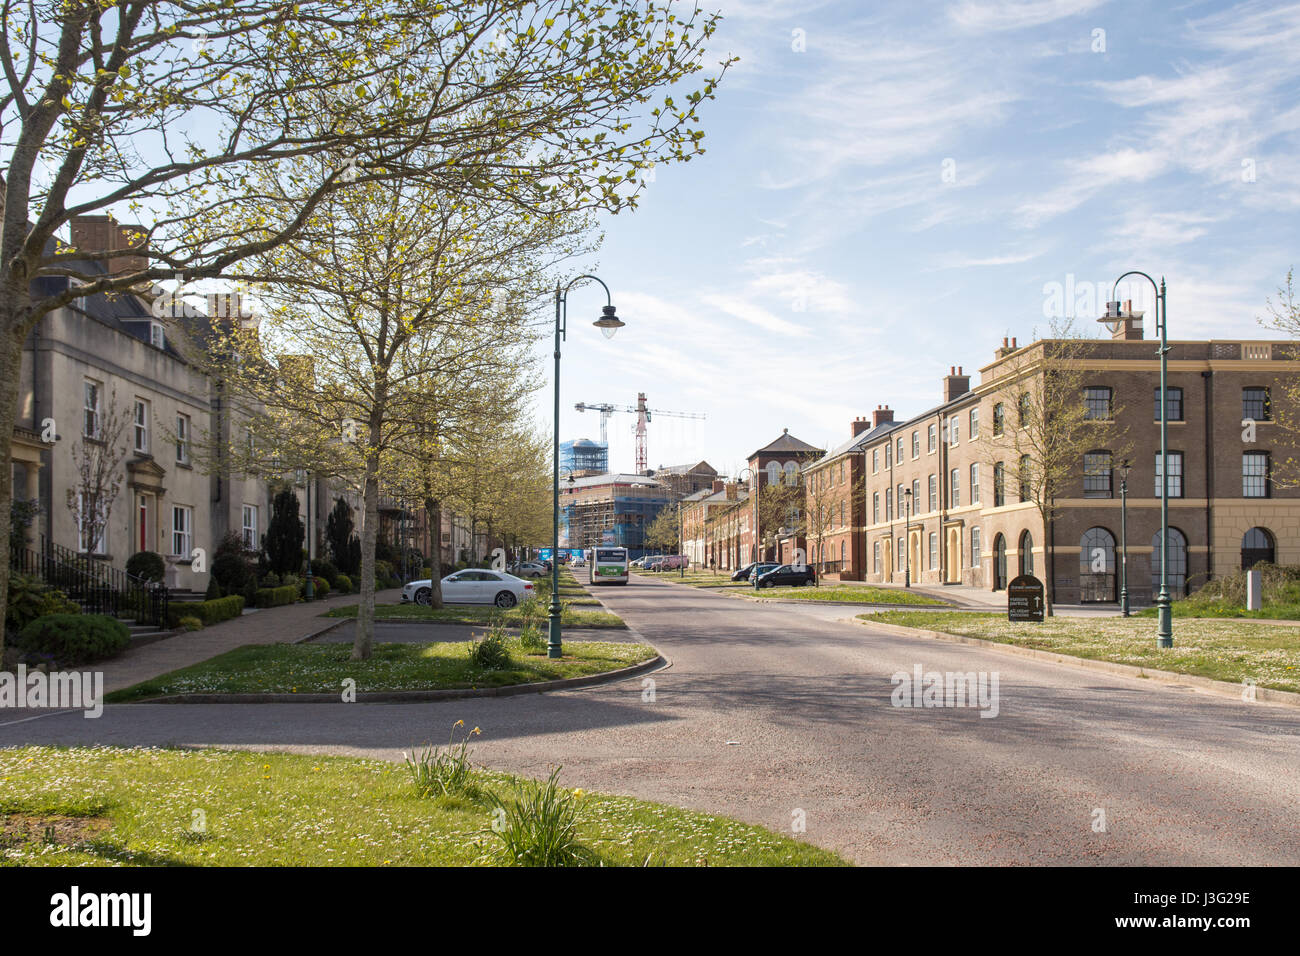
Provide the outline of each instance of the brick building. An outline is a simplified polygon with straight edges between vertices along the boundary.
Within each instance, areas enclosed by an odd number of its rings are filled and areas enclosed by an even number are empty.
[[[1098,420],[1099,444],[1079,461],[1077,477],[1047,528],[1033,502],[1020,498],[1016,462],[997,460],[998,435],[1016,427],[1016,411],[1007,400],[1012,376],[1041,375],[1049,339],[1023,347],[1004,341],[974,389],[960,367],[943,377],[943,403],[897,423],[887,408],[877,409],[870,427],[858,420],[852,440],[817,463],[808,492],[809,508],[822,480],[829,481],[835,521],[824,537],[823,570],[833,577],[886,583],[965,584],[1000,590],[1020,572],[1055,579],[1055,599],[1063,603],[1117,601],[1120,540],[1120,457],[1128,458],[1128,589],[1134,603],[1150,602],[1159,580],[1159,360],[1137,317],[1125,320],[1112,339],[1089,341],[1082,347],[1088,417]],[[1300,564],[1300,491],[1273,482],[1274,463],[1293,452],[1276,422],[1276,403],[1287,400],[1280,384],[1300,372],[1291,342],[1210,340],[1169,343],[1169,579],[1172,593],[1180,596],[1209,578],[1261,560]],[[846,501],[841,521],[836,494],[850,491],[858,473],[862,474],[861,523]],[[1121,457],[1105,446],[1109,442],[1125,449]]]

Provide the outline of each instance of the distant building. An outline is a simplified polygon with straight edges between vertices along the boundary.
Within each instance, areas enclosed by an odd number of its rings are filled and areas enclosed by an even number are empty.
[[[560,463],[559,467],[561,475],[570,474],[579,475],[602,474],[608,472],[608,445],[583,438],[561,443],[559,451]]]
[[[560,480],[561,546],[576,548],[589,548],[601,545],[621,546],[636,550],[644,547],[644,531],[662,509],[675,499],[671,488],[651,477],[620,473],[592,475]]]
[[[670,487],[675,498],[682,499],[706,489],[711,490],[714,482],[718,477],[718,472],[704,460],[694,464],[662,466],[650,472],[650,476]]]

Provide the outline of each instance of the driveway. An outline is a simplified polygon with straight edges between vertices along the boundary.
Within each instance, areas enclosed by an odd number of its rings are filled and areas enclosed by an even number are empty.
[[[806,608],[745,602],[640,576],[625,588],[595,588],[595,593],[674,662],[650,678],[568,692],[429,704],[110,705],[98,721],[63,713],[15,724],[0,717],[0,746],[28,743],[177,744],[337,753],[396,759],[414,744],[443,741],[456,719],[484,728],[474,758],[495,768],[543,776],[558,762],[565,783],[724,813],[785,832],[802,819],[804,838],[866,864],[1103,864],[1188,865],[1300,864],[1300,710],[1234,700],[927,639],[889,635]],[[984,673],[998,676],[997,716],[988,719],[972,707],[892,707],[892,673],[926,671]]]

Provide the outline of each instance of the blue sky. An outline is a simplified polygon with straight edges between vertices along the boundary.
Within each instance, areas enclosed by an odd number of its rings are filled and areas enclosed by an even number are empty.
[[[707,155],[691,163],[657,170],[636,214],[608,218],[604,248],[589,265],[608,283],[627,327],[609,342],[588,325],[605,301],[597,288],[576,289],[569,298],[570,332],[563,362],[561,438],[598,437],[598,416],[573,410],[576,401],[630,404],[644,390],[652,407],[706,413],[704,423],[662,419],[650,424],[649,466],[707,459],[723,472],[734,472],[747,454],[785,429],[824,447],[847,439],[851,420],[885,403],[905,417],[938,403],[941,377],[954,364],[977,376],[1005,334],[1026,343],[1052,321],[1053,289],[1071,288],[1090,335],[1115,277],[1133,267],[1168,279],[1171,339],[1267,337],[1257,321],[1297,255],[1300,199],[1300,4],[1069,0],[825,3],[790,0],[714,0],[725,16],[714,49],[741,57],[704,113]],[[633,415],[610,420],[611,467],[633,468]],[[548,360],[536,396],[538,418],[549,429],[552,383]],[[1150,293],[1135,285],[1125,294],[1150,310]]]

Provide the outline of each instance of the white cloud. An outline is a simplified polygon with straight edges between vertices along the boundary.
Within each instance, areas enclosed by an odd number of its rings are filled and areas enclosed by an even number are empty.
[[[953,22],[966,31],[979,33],[1014,30],[1043,25],[1092,11],[1104,5],[1108,0],[1001,0],[997,2],[975,2],[971,0],[964,0],[948,9],[949,16]]]

